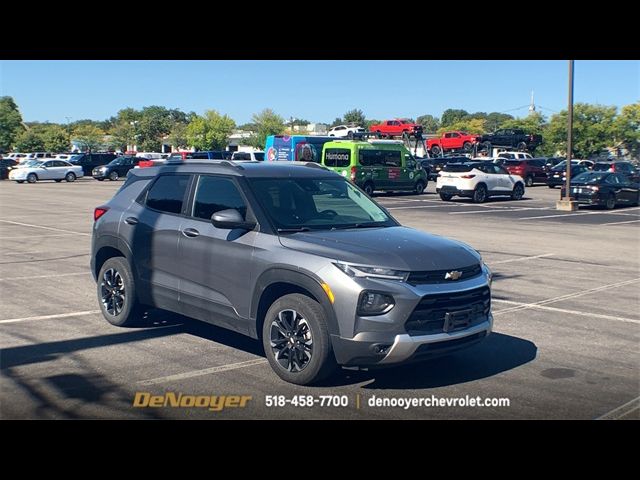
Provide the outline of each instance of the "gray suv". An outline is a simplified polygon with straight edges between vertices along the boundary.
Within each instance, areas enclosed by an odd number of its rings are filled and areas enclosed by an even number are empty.
[[[347,180],[317,164],[290,162],[190,161],[130,171],[125,184],[106,205],[95,208],[91,265],[102,315],[113,325],[132,326],[140,322],[144,307],[156,307],[224,327],[261,340],[268,360],[274,371],[284,380],[298,384],[311,384],[328,376],[337,365],[360,367],[382,366],[444,354],[479,342],[492,331],[491,298],[491,273],[477,252],[466,244],[401,226],[388,212]]]

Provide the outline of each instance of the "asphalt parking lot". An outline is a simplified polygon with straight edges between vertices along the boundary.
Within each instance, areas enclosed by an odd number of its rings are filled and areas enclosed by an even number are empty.
[[[100,418],[303,419],[640,419],[640,207],[618,208],[612,212],[588,207],[572,213],[555,211],[559,191],[540,186],[528,188],[523,201],[493,200],[477,206],[465,198],[443,203],[435,193],[432,181],[424,195],[377,195],[377,200],[405,225],[462,240],[478,249],[494,272],[494,333],[480,346],[426,363],[373,371],[342,371],[319,387],[299,387],[282,382],[270,369],[257,342],[218,328],[157,311],[148,312],[148,328],[124,329],[111,326],[100,315],[89,265],[93,208],[107,201],[122,182],[105,182],[83,179],[73,183],[39,183],[32,185],[0,181],[0,369],[0,419]],[[252,396],[245,408],[133,408],[134,393]],[[420,398],[433,396],[446,399],[472,397],[509,399],[509,407],[372,407],[376,398]],[[298,395],[345,395],[348,406],[266,406],[266,395],[280,395],[288,399]]]

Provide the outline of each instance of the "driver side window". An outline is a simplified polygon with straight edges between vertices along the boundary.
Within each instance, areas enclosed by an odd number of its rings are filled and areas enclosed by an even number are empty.
[[[201,176],[198,182],[193,205],[192,216],[201,219],[210,220],[213,214],[226,209],[237,209],[245,220],[247,208],[244,200],[233,180],[226,178],[210,176]]]

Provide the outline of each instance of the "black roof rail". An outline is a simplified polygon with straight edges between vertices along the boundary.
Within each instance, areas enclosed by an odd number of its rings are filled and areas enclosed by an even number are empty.
[[[314,162],[304,162],[304,165],[307,167],[325,169],[326,171],[326,167],[318,163]]]
[[[217,159],[188,159],[177,158],[166,162],[164,165],[192,164],[198,164],[211,165],[211,164],[223,166],[227,166],[239,169],[244,170],[243,166],[231,160]]]

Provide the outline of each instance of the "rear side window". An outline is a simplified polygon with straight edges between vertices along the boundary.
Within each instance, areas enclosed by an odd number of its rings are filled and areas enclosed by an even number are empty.
[[[519,166],[524,163],[519,160],[506,160],[503,165],[506,167],[512,167]]]
[[[258,153],[254,153],[255,159],[259,161],[264,161],[264,152],[260,152]]]
[[[390,167],[401,167],[401,152],[398,150],[379,150],[367,149],[365,150],[360,150],[359,155],[359,161],[362,166],[377,167],[383,166]]]
[[[611,167],[611,165],[606,163],[596,163],[593,168],[593,171],[608,171]]]
[[[189,158],[196,159],[209,159],[209,153],[207,152],[202,153],[200,152],[195,152],[189,156]]]
[[[448,172],[466,172],[470,171],[475,167],[474,165],[462,164],[447,164],[443,169],[443,171]]]
[[[146,206],[153,209],[164,212],[177,214],[181,213],[185,194],[189,183],[189,175],[164,175],[159,177],[149,190],[146,199]]]
[[[237,209],[245,219],[246,215],[246,205],[235,183],[231,180],[227,178],[202,176],[199,180],[194,200],[192,216],[203,219],[209,220],[213,214],[222,210],[231,209]]]
[[[324,165],[328,167],[348,167],[351,162],[351,151],[347,149],[328,148],[325,151]]]

